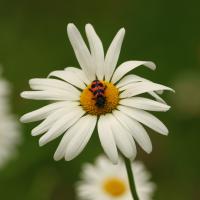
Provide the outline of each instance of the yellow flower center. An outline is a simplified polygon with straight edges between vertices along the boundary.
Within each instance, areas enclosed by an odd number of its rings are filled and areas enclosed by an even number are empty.
[[[122,195],[126,192],[127,188],[127,187],[126,183],[122,180],[118,178],[110,178],[106,180],[103,184],[103,188],[105,192],[111,196],[116,197],[118,197]]]
[[[102,84],[102,86],[98,86],[98,84],[93,84],[93,83],[87,86],[82,92],[80,98],[80,103],[85,111],[93,115],[99,115],[112,112],[112,110],[116,108],[118,104],[119,100],[119,92],[117,88],[111,83],[103,81],[99,81],[100,84]]]

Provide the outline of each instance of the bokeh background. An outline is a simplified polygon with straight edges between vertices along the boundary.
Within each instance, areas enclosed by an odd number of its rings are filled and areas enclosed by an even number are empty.
[[[83,33],[85,24],[89,22],[94,25],[103,42],[106,49],[117,31],[120,27],[125,27],[127,32],[124,41],[120,58],[120,62],[131,59],[146,60],[153,60],[158,66],[155,72],[142,67],[134,71],[137,74],[172,87],[176,90],[176,94],[169,93],[164,95],[168,103],[173,107],[168,113],[155,114],[168,126],[170,133],[168,137],[161,136],[154,132],[149,130],[154,148],[152,154],[148,155],[140,150],[137,159],[143,160],[153,176],[153,180],[158,186],[155,196],[155,200],[200,200],[200,150],[199,146],[200,138],[200,16],[200,4],[198,0],[176,0],[153,0],[149,1],[141,0],[130,0],[72,1],[65,0],[51,1],[45,0],[41,1],[35,0],[24,1],[0,0],[0,62],[4,68],[4,76],[12,83],[12,111],[19,116],[45,104],[45,102],[27,101],[19,97],[20,92],[28,89],[28,79],[35,77],[46,77],[50,71],[64,68],[69,65],[78,65],[66,33],[66,24],[73,21]],[[30,131],[37,124],[25,124],[23,128],[23,142],[19,148],[18,156],[12,159],[0,172],[0,200],[75,200],[74,183],[78,180],[81,166],[85,162],[91,162],[102,152],[96,132],[92,138],[88,146],[80,156],[71,162],[55,162],[52,157],[59,142],[60,138],[41,148],[38,147],[38,139],[31,136]]]

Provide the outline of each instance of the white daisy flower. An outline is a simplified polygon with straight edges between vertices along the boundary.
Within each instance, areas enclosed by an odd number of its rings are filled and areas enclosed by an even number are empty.
[[[151,69],[157,68],[153,62],[145,61],[129,61],[122,63],[116,68],[125,32],[124,28],[120,29],[114,38],[105,56],[104,54],[103,45],[91,24],[87,24],[85,28],[90,50],[88,48],[74,24],[68,24],[67,29],[68,36],[78,61],[80,65],[81,69],[74,67],[68,67],[64,70],[52,71],[47,78],[36,78],[29,81],[30,86],[33,91],[26,91],[21,93],[22,97],[27,99],[42,100],[50,100],[54,102],[44,107],[24,115],[21,119],[22,122],[32,122],[42,120],[44,121],[32,130],[32,136],[42,135],[39,141],[40,146],[42,146],[58,137],[64,133],[64,135],[54,155],[54,160],[59,160],[64,157],[67,161],[71,160],[81,153],[88,142],[96,126],[97,126],[99,137],[104,150],[113,163],[117,163],[118,159],[118,152],[117,148],[128,158],[133,159],[136,155],[136,148],[134,140],[149,154],[152,150],[152,145],[149,137],[141,123],[162,134],[167,135],[168,131],[166,127],[162,122],[147,111],[166,111],[170,108],[156,92],[162,90],[173,90],[170,88],[153,82],[132,74],[127,75],[127,73],[139,66],[143,65]],[[157,101],[146,98],[137,96],[145,93],[149,93]]]
[[[2,168],[12,157],[16,156],[17,151],[16,150],[16,149],[19,144],[21,140],[21,137],[19,129],[19,125],[15,117],[9,114],[0,114],[0,155],[0,168]]]
[[[78,183],[76,188],[77,192],[78,199],[83,200],[131,200],[133,199],[130,191],[128,179],[126,170],[124,162],[120,161],[118,165],[114,165],[104,156],[99,156],[96,161],[95,165],[89,164],[85,164],[82,171],[81,176],[82,180]],[[155,184],[149,181],[151,177],[150,173],[146,169],[144,165],[139,161],[134,161],[132,164],[132,170],[134,175],[135,181],[136,190],[140,200],[151,200],[155,189]]]
[[[19,124],[18,124],[16,119],[10,112],[9,105],[8,96],[10,89],[8,82],[3,79],[0,77],[0,168],[2,168],[16,153],[16,148],[20,141],[21,141],[21,137],[19,129]],[[0,69],[0,74],[1,76],[1,67]]]
[[[9,83],[4,79],[2,77],[2,68],[0,64],[0,106],[1,104],[0,109],[0,113],[3,113],[9,111],[9,106],[8,102],[10,87]]]

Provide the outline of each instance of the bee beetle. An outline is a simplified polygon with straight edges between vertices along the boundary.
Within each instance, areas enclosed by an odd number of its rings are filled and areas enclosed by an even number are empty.
[[[96,104],[95,105],[100,108],[101,108],[105,105],[106,99],[104,92],[105,93],[106,86],[102,85],[104,84],[98,80],[94,80],[91,85],[91,88],[89,90],[93,93],[94,97],[93,99],[96,100]]]

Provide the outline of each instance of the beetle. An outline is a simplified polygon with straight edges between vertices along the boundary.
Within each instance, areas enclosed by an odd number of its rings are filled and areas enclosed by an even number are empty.
[[[94,80],[94,82],[93,80],[91,86],[89,90],[93,93],[94,97],[93,99],[96,100],[96,104],[95,104],[97,107],[102,108],[105,104],[106,100],[105,93],[106,86],[104,86],[102,82],[98,80]]]

